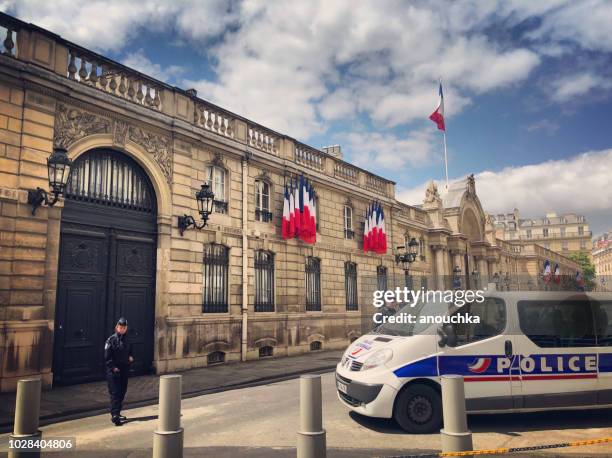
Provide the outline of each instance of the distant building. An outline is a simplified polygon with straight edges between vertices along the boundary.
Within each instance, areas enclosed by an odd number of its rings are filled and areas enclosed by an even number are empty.
[[[510,242],[535,243],[553,251],[566,255],[579,252],[586,252],[590,254],[593,244],[591,239],[592,234],[585,216],[569,213],[558,215],[553,212],[547,213],[545,217],[530,219],[521,219],[517,208],[511,213],[492,216],[496,233],[496,237]]]
[[[612,278],[612,230],[603,234],[594,240],[592,255],[593,262],[597,276],[603,278],[605,282],[609,283]]]

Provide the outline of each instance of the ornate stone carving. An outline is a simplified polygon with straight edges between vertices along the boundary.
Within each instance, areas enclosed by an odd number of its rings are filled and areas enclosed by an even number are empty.
[[[148,132],[139,127],[129,126],[128,138],[141,146],[150,153],[151,153],[163,172],[168,182],[171,183],[172,179],[173,160],[172,162],[171,144],[170,139],[164,136]]]
[[[90,135],[102,133],[110,133],[111,129],[111,121],[98,115],[61,104],[58,105],[54,129],[54,146],[67,148],[76,141]]]
[[[467,189],[468,195],[472,196],[476,196],[475,183],[475,179],[473,174],[470,174],[467,178],[467,183],[468,187]]]
[[[426,193],[426,195],[424,201],[425,204],[437,202],[441,200],[440,197],[437,187],[434,181],[432,180],[431,179],[427,186]]]
[[[113,137],[113,144],[119,146],[124,147],[129,128],[129,124],[127,122],[120,120],[116,120],[114,124]]]
[[[220,167],[225,169],[226,168],[225,163],[221,154],[217,152],[216,152],[214,153],[213,154],[213,158],[211,162],[212,165]]]

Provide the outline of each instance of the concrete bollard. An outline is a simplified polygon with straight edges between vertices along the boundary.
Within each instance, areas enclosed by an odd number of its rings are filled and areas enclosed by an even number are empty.
[[[23,441],[24,440],[34,440],[41,439],[42,435],[39,429],[39,422],[41,391],[41,379],[27,379],[25,380],[19,380],[17,385],[16,402],[13,434],[10,435],[10,439]],[[9,450],[9,458],[25,457],[34,458],[40,456],[40,449],[18,450]]]
[[[323,428],[322,423],[322,402],[321,379],[320,375],[308,374],[300,376],[300,431],[298,431],[297,450],[297,458],[326,458],[326,432]]]
[[[467,428],[467,422],[465,402],[464,380],[462,376],[456,375],[443,375],[441,378],[443,410],[443,419],[444,423],[443,428],[440,432],[441,436],[442,452],[450,452],[469,451],[473,450],[472,437],[471,433]]]
[[[181,425],[181,387],[182,375],[165,375],[160,377],[159,398],[159,429],[154,431],[153,448],[153,458],[183,458],[183,439],[184,431]]]

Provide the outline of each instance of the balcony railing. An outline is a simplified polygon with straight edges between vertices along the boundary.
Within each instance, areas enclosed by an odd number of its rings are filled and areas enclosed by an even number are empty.
[[[257,208],[255,211],[256,220],[264,222],[269,222],[272,220],[273,216],[272,212],[271,212],[267,210]]]

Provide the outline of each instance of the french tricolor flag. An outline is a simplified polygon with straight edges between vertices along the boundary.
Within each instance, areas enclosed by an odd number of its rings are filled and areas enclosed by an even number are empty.
[[[439,130],[445,131],[444,108],[444,100],[442,84],[440,80],[439,87],[439,103],[436,109],[429,117],[429,119],[436,123]]]
[[[364,237],[363,242],[364,252],[370,251],[379,254],[383,254],[387,252],[387,243],[383,208],[381,204],[377,202],[373,202],[368,208],[366,212],[364,231]]]

